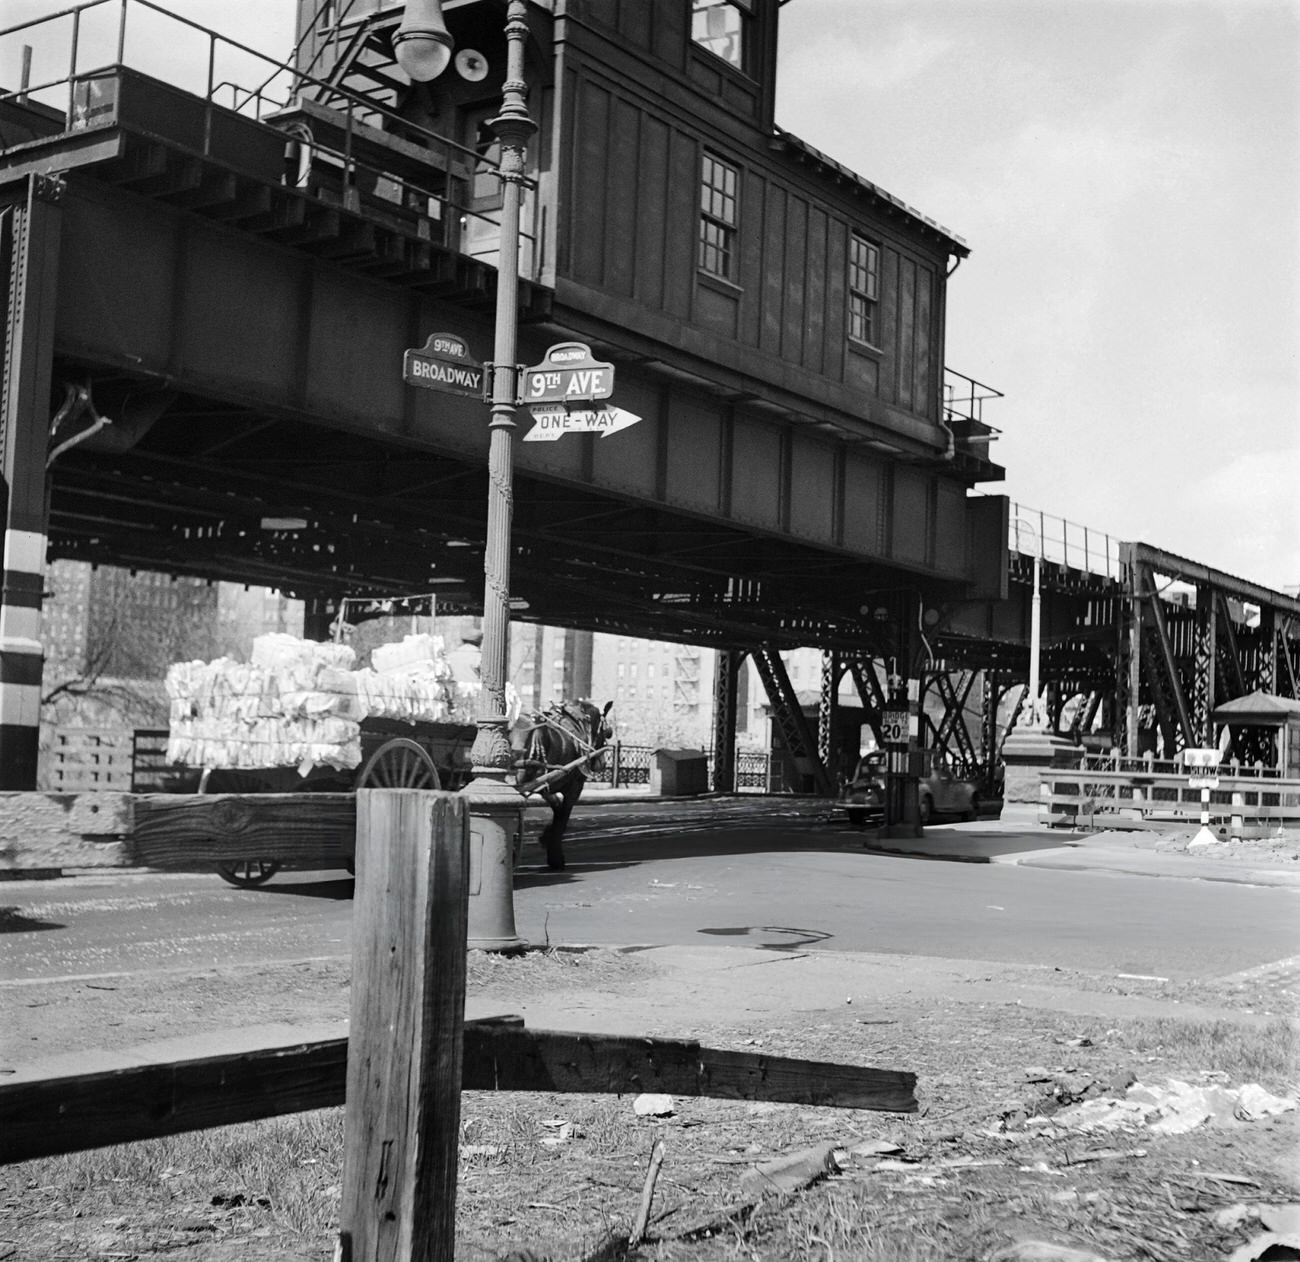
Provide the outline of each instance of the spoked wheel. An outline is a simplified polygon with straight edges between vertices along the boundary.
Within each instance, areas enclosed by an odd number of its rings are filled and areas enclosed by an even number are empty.
[[[214,866],[219,876],[228,883],[239,888],[255,888],[268,882],[281,868],[280,862],[266,859],[219,861]],[[212,785],[214,774],[211,769],[207,769],[201,774],[198,793],[256,791],[259,786],[255,783],[245,783],[251,779],[248,775],[237,772],[225,772],[216,774],[217,788]]]
[[[356,784],[357,789],[388,788],[413,789],[441,789],[441,782],[436,766],[424,747],[412,739],[400,737],[386,742],[368,758],[357,773]]]
[[[216,870],[223,879],[234,886],[242,888],[251,888],[266,884],[280,869],[281,865],[278,861],[268,860],[244,860],[242,861],[220,862],[216,863]]]

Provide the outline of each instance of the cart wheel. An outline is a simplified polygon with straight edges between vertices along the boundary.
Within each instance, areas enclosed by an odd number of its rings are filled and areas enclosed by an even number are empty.
[[[356,777],[356,788],[441,789],[441,784],[437,768],[426,750],[416,741],[405,737],[388,740],[363,764]]]
[[[268,860],[242,860],[244,861],[220,862],[215,865],[218,873],[228,883],[241,888],[251,888],[266,884],[280,869],[281,865],[278,861]]]
[[[282,867],[279,861],[260,859],[253,860],[227,861],[217,862],[214,866],[219,876],[228,883],[239,888],[255,888],[268,882]],[[213,792],[211,785],[212,769],[204,769],[197,789],[199,793]]]

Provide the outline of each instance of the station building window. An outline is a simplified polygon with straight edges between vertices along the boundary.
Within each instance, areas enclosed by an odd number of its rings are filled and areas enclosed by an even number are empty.
[[[735,243],[738,221],[738,169],[705,151],[702,165],[699,267],[705,273],[734,283],[736,268]]]
[[[880,272],[880,247],[856,233],[852,233],[850,241],[848,268],[849,319],[849,335],[853,340],[873,345],[877,343],[878,331],[879,282]]]
[[[741,71],[747,71],[749,24],[754,10],[754,0],[692,0],[692,18],[691,37],[694,42]]]

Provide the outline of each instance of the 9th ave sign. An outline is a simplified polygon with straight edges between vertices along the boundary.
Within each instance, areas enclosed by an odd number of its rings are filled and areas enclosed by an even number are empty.
[[[428,338],[425,347],[405,350],[403,362],[403,377],[407,384],[482,399],[484,395],[485,368],[470,356],[467,345],[459,336],[448,333],[434,333]]]
[[[526,368],[523,375],[521,402],[526,405],[591,401],[610,397],[614,388],[614,365],[594,360],[588,345],[578,342],[555,344],[547,350],[543,363]]]

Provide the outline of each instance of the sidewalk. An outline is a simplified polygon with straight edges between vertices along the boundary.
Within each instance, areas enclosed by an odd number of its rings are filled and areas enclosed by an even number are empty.
[[[1084,833],[1049,829],[1037,823],[1038,807],[1033,804],[1007,803],[998,818],[958,825],[933,824],[918,838],[867,838],[867,850],[957,862],[996,863],[1062,870],[1115,872],[1121,874],[1300,888],[1300,846],[1274,852],[1255,843],[1216,842],[1213,851],[1192,852],[1167,848],[1168,834],[1153,830]]]
[[[874,830],[862,830],[864,848],[872,852],[951,862],[994,863],[1072,871],[1104,871],[1130,875],[1300,888],[1300,839],[1277,847],[1267,843],[1222,841],[1207,849],[1187,851],[1176,847],[1171,840],[1181,830],[1135,829],[1091,833],[1048,828],[1038,822],[1038,805],[1033,803],[1006,803],[997,817],[956,824],[937,821],[916,838],[883,838]],[[831,801],[802,797],[774,798],[761,795],[737,795],[664,798],[651,793],[648,786],[616,789],[588,784],[581,802],[593,804],[629,804],[652,809],[658,804],[752,803],[769,807],[776,801],[795,813],[836,815],[835,805]]]

